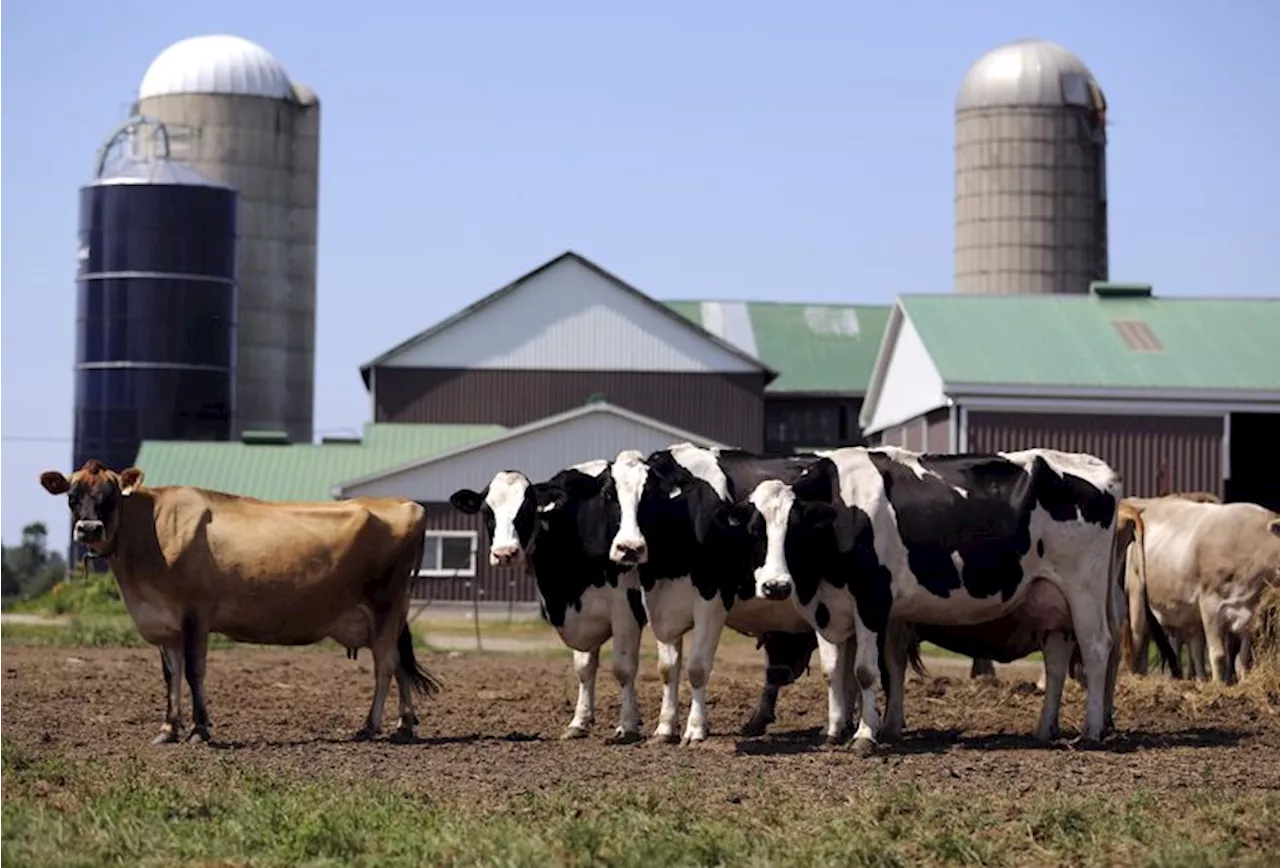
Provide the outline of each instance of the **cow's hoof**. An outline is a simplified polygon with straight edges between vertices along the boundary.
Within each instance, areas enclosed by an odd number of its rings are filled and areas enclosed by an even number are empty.
[[[673,732],[655,732],[649,739],[649,744],[660,745],[674,745],[680,742],[680,738]]]
[[[774,721],[771,720],[753,719],[745,723],[741,729],[741,735],[748,737],[755,737],[762,736],[766,733],[768,725]]]
[[[376,736],[378,732],[367,726],[365,726],[355,732],[353,736],[353,741],[360,742],[373,740]]]
[[[642,734],[638,731],[626,731],[619,728],[606,738],[606,744],[615,745],[627,745],[637,743],[643,740]]]
[[[875,751],[876,742],[872,739],[863,737],[855,740],[851,747],[851,752],[856,756],[864,757],[869,756]]]
[[[585,727],[569,726],[563,732],[560,736],[561,740],[568,740],[579,739],[587,737],[588,731]]]
[[[1034,739],[1038,742],[1044,745],[1051,745],[1057,740],[1059,733],[1057,726],[1047,729],[1037,729],[1034,735]]]
[[[176,728],[164,727],[156,737],[150,742],[154,745],[160,745],[164,744],[175,743],[180,740],[180,735]]]
[[[680,743],[683,746],[690,747],[699,746],[707,741],[707,732],[686,732],[682,737]]]
[[[207,728],[201,727],[196,727],[187,735],[185,741],[191,743],[203,744],[210,742],[210,734]]]
[[[1103,744],[1101,738],[1082,735],[1070,742],[1070,747],[1076,750],[1098,750],[1102,748]]]
[[[417,742],[417,738],[412,727],[405,727],[401,726],[396,729],[389,738],[389,741],[399,744],[409,744]]]

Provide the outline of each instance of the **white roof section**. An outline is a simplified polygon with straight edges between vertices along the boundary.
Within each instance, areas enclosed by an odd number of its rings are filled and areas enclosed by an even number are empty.
[[[361,366],[367,382],[370,367],[411,367],[415,368],[749,373],[766,372],[770,381],[777,373],[727,340],[708,331],[636,289],[571,250]]]
[[[1028,38],[1014,41],[991,50],[972,65],[966,74],[959,89],[956,106],[957,111],[995,107],[1054,106],[1075,105],[1097,109],[1105,108],[1105,101],[1093,75],[1083,62],[1065,47],[1049,41]]]
[[[284,100],[293,100],[293,87],[283,66],[270,52],[255,43],[237,36],[219,34],[187,38],[172,44],[158,55],[146,71],[139,89],[138,99],[177,94],[208,93],[244,95]]]
[[[890,315],[866,397],[859,415],[859,422],[865,434],[873,434],[950,404],[941,375],[917,330],[899,303],[895,303]]]
[[[645,454],[683,441],[709,448],[725,445],[606,402],[597,402],[542,419],[482,441],[468,444],[457,449],[334,485],[334,497],[381,496],[409,497],[420,502],[445,502],[458,488],[482,489],[499,470],[519,470],[535,482],[545,480],[559,471],[582,462],[597,459],[612,460],[622,449],[636,449]]]

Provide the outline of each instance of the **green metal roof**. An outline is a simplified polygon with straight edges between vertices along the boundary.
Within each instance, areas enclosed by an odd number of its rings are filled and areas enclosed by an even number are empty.
[[[332,487],[338,483],[496,436],[508,430],[502,426],[490,425],[368,423],[361,442],[281,445],[222,442],[143,441],[135,464],[144,471],[144,484],[156,486],[184,484],[269,500],[332,500]]]
[[[765,390],[772,392],[833,392],[864,393],[868,386],[891,307],[887,305],[842,305],[766,302],[667,301],[668,307],[757,357],[761,362],[781,373]],[[708,305],[717,305],[723,313],[722,319],[727,323],[737,314],[741,323],[743,308],[750,333],[743,333],[728,325],[719,327],[706,321]]]
[[[898,301],[924,343],[944,383],[1093,388],[1220,390],[1280,390],[1280,299],[1153,297],[1135,287],[1115,294],[1028,296],[937,295],[902,296]]]

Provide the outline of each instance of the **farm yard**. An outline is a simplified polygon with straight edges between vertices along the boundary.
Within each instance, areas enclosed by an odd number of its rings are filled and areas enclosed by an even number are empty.
[[[999,667],[999,682],[969,681],[967,659],[928,655],[929,678],[908,680],[908,739],[865,758],[819,746],[827,696],[818,665],[780,695],[777,723],[760,739],[736,735],[759,696],[762,656],[750,639],[726,633],[709,691],[712,738],[698,747],[605,744],[617,714],[618,691],[602,660],[594,728],[586,740],[558,738],[572,713],[577,684],[569,657],[550,629],[535,622],[484,625],[485,652],[470,650],[469,626],[457,621],[416,624],[423,663],[444,682],[444,691],[421,707],[417,744],[352,743],[372,690],[368,653],[351,662],[331,643],[301,650],[225,645],[210,653],[207,683],[214,731],[211,744],[149,745],[165,704],[156,650],[110,646],[112,631],[80,632],[101,647],[78,646],[52,628],[5,625],[3,855],[9,865],[148,864],[396,864],[581,865],[788,864],[921,865],[1261,864],[1280,850],[1280,693],[1267,693],[1260,678],[1231,687],[1122,675],[1117,697],[1117,732],[1099,752],[1068,747],[1082,720],[1084,691],[1069,682],[1063,712],[1064,740],[1047,749],[1029,739],[1040,707],[1034,662]],[[638,688],[646,731],[656,722],[660,691],[652,637],[646,634]]]

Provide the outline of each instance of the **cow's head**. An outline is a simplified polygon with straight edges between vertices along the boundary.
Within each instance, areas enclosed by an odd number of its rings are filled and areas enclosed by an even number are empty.
[[[645,563],[648,558],[647,542],[641,530],[639,520],[640,506],[650,474],[644,455],[635,450],[622,450],[610,465],[609,472],[618,507],[619,528],[611,543],[609,555],[613,562],[622,565],[632,566]]]
[[[820,579],[829,571],[832,560],[838,553],[835,526],[838,516],[837,508],[824,499],[808,499],[803,477],[793,486],[774,479],[761,482],[744,501],[721,507],[715,517],[716,524],[734,529],[746,536],[743,544],[749,545],[757,598],[773,601],[786,600],[798,592],[803,601],[810,599]]]
[[[562,508],[569,498],[585,499],[599,493],[604,483],[603,475],[596,477],[583,473],[567,474],[558,482],[533,483],[520,471],[499,471],[481,492],[461,488],[450,496],[450,504],[465,514],[482,514],[490,543],[489,562],[492,566],[503,566],[521,563],[533,549],[538,532],[546,526],[552,513]]]
[[[142,484],[143,471],[133,466],[117,474],[95,459],[90,459],[68,479],[63,473],[53,470],[44,472],[40,478],[41,486],[54,496],[67,494],[69,507],[74,520],[73,536],[75,541],[96,554],[105,555],[115,551],[122,501],[133,494]]]

